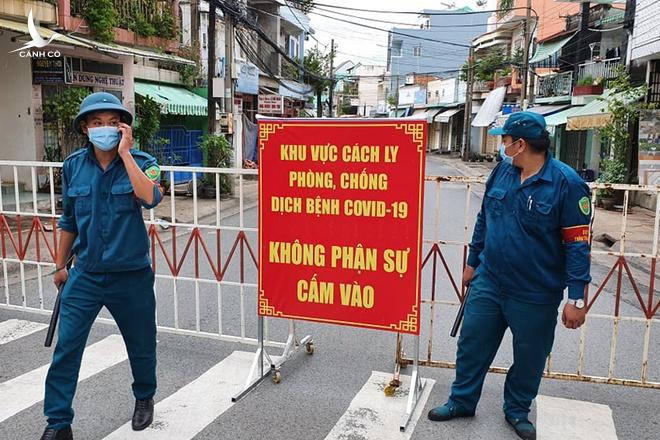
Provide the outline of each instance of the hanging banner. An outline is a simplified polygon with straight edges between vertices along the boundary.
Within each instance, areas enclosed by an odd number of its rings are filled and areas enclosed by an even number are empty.
[[[424,162],[427,134],[427,122],[418,120],[375,119],[363,120],[277,119],[264,118],[259,121],[259,315],[348,325],[407,333],[419,334],[420,282]]]

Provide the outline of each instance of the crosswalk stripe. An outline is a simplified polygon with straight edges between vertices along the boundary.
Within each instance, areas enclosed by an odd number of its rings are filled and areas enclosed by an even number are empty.
[[[399,425],[405,413],[410,383],[410,376],[400,376],[402,383],[393,397],[384,396],[384,389],[392,379],[392,374],[374,371],[369,379],[354,398],[345,412],[324,440],[339,440],[351,438],[363,440],[406,440],[410,439],[430,393],[435,381],[428,379],[414,414],[405,432],[400,432]]]
[[[0,322],[0,345],[6,344],[20,338],[42,330],[48,327],[48,325],[24,320],[10,319],[6,321]]]
[[[537,411],[537,440],[580,440],[585,439],[618,440],[610,406],[594,403],[539,395],[536,399]]]
[[[154,414],[154,421],[151,426],[139,434],[140,440],[153,439],[172,439],[183,440],[192,438],[223,413],[232,406],[231,397],[241,391],[246,379],[246,374],[254,357],[254,353],[236,351],[196,379],[155,405]],[[129,422],[107,436],[104,440],[122,440],[131,437],[134,433]]]
[[[0,422],[29,407],[39,402],[43,399],[45,380],[50,363],[15,378],[9,380],[0,384],[0,394],[3,402],[0,406]],[[127,359],[127,355],[123,340],[120,335],[112,335],[86,348],[83,357],[78,381],[84,380]]]

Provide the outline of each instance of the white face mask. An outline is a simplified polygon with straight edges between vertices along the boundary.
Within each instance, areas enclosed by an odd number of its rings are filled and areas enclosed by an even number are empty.
[[[518,140],[508,145],[506,145],[502,143],[499,148],[499,153],[503,160],[504,161],[512,165],[513,165],[513,160],[516,156],[520,154],[521,151],[519,151],[515,154],[512,156],[507,155],[506,150],[509,147],[516,144],[516,143],[520,141]]]

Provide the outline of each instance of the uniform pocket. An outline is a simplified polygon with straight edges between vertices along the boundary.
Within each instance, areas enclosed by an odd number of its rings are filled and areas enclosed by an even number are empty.
[[[112,200],[111,201],[113,209],[117,212],[126,212],[134,210],[138,206],[136,202],[132,185],[129,183],[127,184],[117,184],[112,186],[111,191]]]
[[[505,198],[507,191],[503,189],[499,188],[491,188],[486,194],[485,202],[485,206],[487,215],[490,214],[495,217],[502,214],[504,208],[504,204],[503,199]]]
[[[92,204],[91,189],[91,185],[80,185],[76,186],[70,187],[67,190],[67,195],[73,202],[75,209],[76,214],[83,213],[91,211]]]
[[[550,203],[542,201],[533,201],[530,205],[525,207],[522,211],[523,213],[522,218],[526,225],[527,226],[537,229],[545,230],[552,229],[554,224],[553,205]]]

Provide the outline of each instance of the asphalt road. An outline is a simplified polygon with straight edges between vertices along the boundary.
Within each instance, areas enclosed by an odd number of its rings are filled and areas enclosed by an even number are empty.
[[[283,381],[278,384],[267,381],[241,401],[218,412],[217,418],[211,412],[200,430],[191,436],[157,436],[152,438],[238,439],[325,439],[351,407],[351,403],[361,391],[374,371],[393,372],[395,334],[302,322],[296,325],[299,335],[312,334],[315,342],[315,354],[294,356],[282,369]],[[656,390],[549,379],[543,379],[541,395],[604,404],[611,409],[616,433],[620,439],[660,439],[660,392]],[[379,438],[446,439],[504,439],[516,438],[503,419],[501,410],[504,375],[492,374],[487,378],[477,416],[473,419],[441,424],[427,421],[424,414],[432,407],[445,402],[454,373],[452,369],[422,368],[422,376],[435,380],[421,417],[412,431],[404,437],[396,430]],[[103,439],[129,421],[133,409],[129,363],[125,360],[108,367],[79,383],[75,404],[75,434],[78,439]],[[255,351],[253,346],[194,336],[159,333],[158,368],[159,387],[156,402],[164,404],[236,351]],[[466,192],[460,186],[444,185],[440,191],[439,223],[434,219],[436,195],[432,183],[427,185],[424,237],[445,240],[463,240]],[[51,350],[43,348],[43,329],[0,346],[0,395],[3,386],[50,362]],[[222,334],[256,336],[256,288],[240,288],[225,285],[222,289]],[[176,307],[170,280],[158,280],[158,320],[161,325],[174,326],[176,308],[179,328],[195,330],[196,291],[193,282],[178,281]],[[621,321],[619,330],[614,371],[616,377],[640,379],[644,322]],[[421,352],[426,356],[430,334],[433,342],[433,360],[453,360],[456,342],[447,335],[457,307],[441,305],[435,308],[434,329],[429,329],[429,307],[422,310]],[[587,322],[584,373],[596,375],[608,375],[613,321],[593,318]],[[0,439],[38,439],[44,426],[41,401],[37,401],[0,422]],[[577,367],[579,332],[558,327],[552,361],[552,370],[575,373]],[[218,294],[216,285],[199,285],[200,331],[218,332]],[[185,425],[202,418],[204,403],[213,393],[213,386],[204,391],[193,393],[189,412],[167,419],[167,423]],[[362,411],[337,439],[374,439],[361,431],[367,423],[382,424],[388,423]],[[660,381],[660,331],[655,324],[651,329],[649,356],[649,380]],[[46,323],[48,316],[0,308],[0,323],[15,319]],[[591,312],[610,315],[614,309],[613,284],[609,284],[599,298]],[[460,274],[462,247],[442,246],[451,273],[456,277]],[[642,317],[629,285],[624,281],[624,296],[620,315]],[[110,335],[119,333],[112,324],[97,323],[93,329],[87,345],[103,342]],[[447,300],[456,299],[440,265],[436,297]],[[269,334],[273,340],[284,341],[288,324],[281,320],[269,320]],[[511,363],[510,335],[508,334],[494,364],[507,367]],[[25,282],[26,303],[38,307],[38,279]],[[427,174],[444,175],[459,174],[453,169],[428,159]],[[601,280],[614,262],[598,260],[593,263],[594,279]],[[239,281],[241,267],[236,259],[228,267],[226,280]],[[48,306],[52,303],[54,291],[47,276],[43,276],[44,302]],[[227,232],[220,239],[223,255],[227,254],[235,239],[235,233]],[[10,304],[21,304],[21,286],[19,282],[10,286]],[[423,297],[428,299],[431,289],[430,271],[423,271]],[[256,283],[256,268],[245,260],[245,278]],[[471,199],[469,227],[481,200],[478,192]],[[245,212],[245,226],[256,226],[256,209]],[[195,275],[192,259],[188,258],[182,270],[182,275]],[[215,235],[204,234],[211,255],[215,255]],[[199,276],[210,278],[211,272],[207,264],[201,264]],[[187,236],[177,238],[179,253],[185,248]],[[412,353],[411,337],[405,339],[405,354]],[[248,240],[255,250],[257,241],[254,233],[248,233]],[[165,262],[161,255],[157,262],[160,272],[165,270]],[[222,224],[238,224],[238,217],[229,217]],[[0,397],[0,407],[13,404]],[[1,288],[0,303],[7,301]],[[135,435],[114,438],[141,438]],[[241,308],[245,320],[241,326]]]

